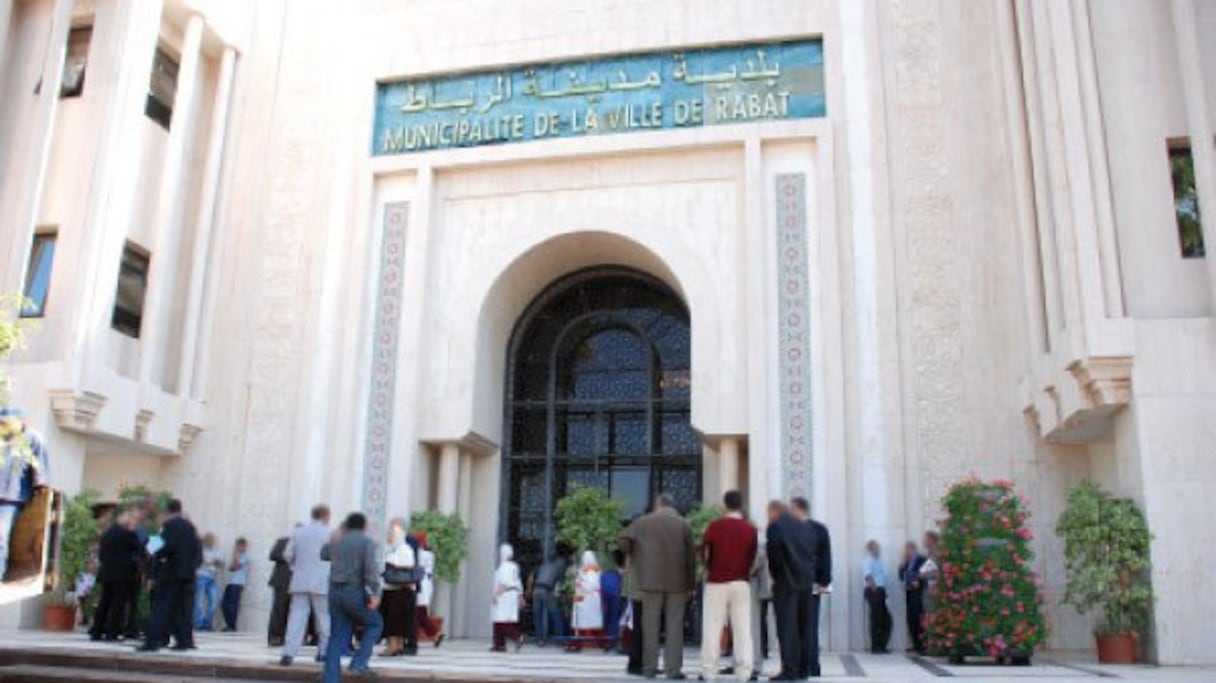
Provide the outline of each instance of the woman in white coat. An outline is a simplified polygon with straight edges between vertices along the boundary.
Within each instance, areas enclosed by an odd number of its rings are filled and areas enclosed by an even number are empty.
[[[522,636],[518,625],[523,586],[519,567],[513,560],[513,547],[504,543],[500,548],[500,562],[494,573],[494,582],[492,594],[491,616],[493,623],[493,643],[492,652],[505,652],[507,640],[513,641],[516,652],[522,647]]]
[[[603,647],[603,607],[601,595],[601,572],[595,553],[588,550],[582,554],[581,565],[575,580],[575,586],[573,610],[573,627],[575,637],[566,648],[571,651],[580,651],[584,642]]]

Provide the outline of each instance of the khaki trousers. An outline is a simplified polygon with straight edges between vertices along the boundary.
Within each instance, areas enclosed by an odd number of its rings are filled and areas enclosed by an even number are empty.
[[[669,678],[681,673],[683,661],[683,637],[684,615],[687,599],[686,593],[670,593],[641,591],[642,613],[642,640],[643,644],[642,663],[643,675],[651,677],[657,674],[658,654],[660,635],[660,620],[664,622],[664,634],[665,639],[664,662],[665,673]]]
[[[706,583],[704,587],[704,598],[701,653],[702,676],[709,682],[717,677],[721,633],[728,621],[731,627],[733,643],[732,647],[735,663],[735,674],[742,680],[749,680],[754,667],[754,654],[752,630],[752,598],[750,584],[746,581],[735,581],[727,583]]]

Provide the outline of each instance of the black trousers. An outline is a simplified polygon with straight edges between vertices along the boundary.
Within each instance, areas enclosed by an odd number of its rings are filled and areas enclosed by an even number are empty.
[[[160,582],[153,591],[152,604],[152,612],[145,635],[145,647],[158,648],[164,646],[167,636],[171,634],[177,647],[188,647],[193,645],[192,622],[195,581]]]
[[[871,647],[872,651],[877,652],[886,651],[888,646],[892,630],[893,620],[886,603],[887,597],[885,587],[867,587],[864,592],[864,597],[868,606],[869,616],[869,627]]]
[[[115,640],[123,633],[126,622],[126,610],[130,597],[134,593],[137,583],[133,580],[128,581],[109,581],[102,583],[99,601],[90,632],[92,637]]]
[[[642,666],[643,640],[642,625],[643,607],[640,600],[631,601],[633,613],[632,618],[633,623],[630,646],[628,657],[627,672],[641,674],[643,670]]]
[[[926,650],[925,633],[925,615],[924,592],[923,587],[905,591],[906,599],[906,621],[912,647],[918,652],[923,654]]]
[[[129,641],[139,638],[142,632],[146,628],[146,624],[141,623],[141,618],[139,612],[139,599],[144,587],[141,579],[137,578],[133,584],[131,592],[126,597],[125,604],[121,605],[121,611],[124,616],[124,635]]]
[[[783,675],[804,678],[820,675],[818,632],[820,598],[807,589],[775,591],[773,601],[777,626]]]
[[[273,592],[273,600],[268,622],[268,641],[273,645],[280,645],[285,638],[289,611],[290,595],[286,587],[274,587]]]
[[[761,599],[759,602],[759,632],[758,636],[760,640],[761,656],[766,660],[769,655],[769,643],[768,612],[772,604],[772,599]],[[758,637],[754,633],[752,637]]]

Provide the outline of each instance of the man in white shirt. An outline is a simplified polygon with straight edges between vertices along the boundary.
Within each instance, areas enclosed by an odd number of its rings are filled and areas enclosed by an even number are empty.
[[[329,562],[321,559],[321,549],[330,541],[331,531],[329,527],[330,511],[326,505],[318,505],[312,509],[310,524],[293,529],[284,557],[291,567],[292,577],[289,589],[290,597],[288,628],[280,662],[284,666],[290,666],[297,655],[303,643],[311,610],[315,617],[318,646],[316,661],[322,661],[327,648],[330,630],[328,597],[329,575]]]

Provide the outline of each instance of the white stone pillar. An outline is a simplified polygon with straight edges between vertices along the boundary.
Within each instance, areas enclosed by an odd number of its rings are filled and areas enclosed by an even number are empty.
[[[88,214],[83,218],[79,232],[82,269],[74,280],[73,300],[80,309],[66,354],[71,359],[74,385],[82,384],[86,373],[102,364],[93,361],[102,353],[110,323],[121,256],[133,213],[134,197],[143,157],[144,131],[140,125],[148,93],[150,72],[159,30],[163,0],[128,0],[113,5],[111,17],[118,46],[112,71],[103,72],[93,69],[89,75],[87,88],[100,86],[93,96],[104,99],[103,115],[96,123],[96,159],[89,179]]]
[[[6,257],[4,273],[0,278],[0,291],[7,293],[22,292],[29,252],[42,198],[59,100],[59,92],[74,4],[74,0],[55,0],[46,54],[41,73],[41,87],[38,94],[37,113],[33,120],[33,128],[27,132],[30,142],[28,155],[23,164],[24,173],[7,181],[13,184],[0,194],[0,209],[12,208],[14,212],[1,214],[13,218],[13,223],[5,228],[14,229],[10,250]],[[0,67],[6,72],[7,38],[13,7],[11,0],[0,0]]]
[[[210,264],[210,247],[214,230],[214,213],[216,209],[229,114],[229,108],[236,57],[236,51],[230,47],[224,50],[221,57],[209,131],[208,146],[202,181],[202,189],[194,236],[181,351],[178,370],[177,393],[187,397],[194,396],[193,388],[200,323],[203,316],[202,306],[207,274]]]
[[[724,495],[726,491],[739,489],[739,439],[735,437],[725,437],[719,440],[718,455],[718,476],[720,493]]]
[[[452,442],[445,442],[440,446],[436,506],[439,511],[448,514],[458,511],[459,498],[460,458],[460,451],[459,444]]]
[[[148,274],[148,282],[141,333],[139,380],[142,385],[153,381],[153,373],[164,357],[164,340],[178,252],[177,246],[181,235],[183,208],[181,202],[186,160],[185,155],[186,146],[196,135],[193,113],[197,84],[204,21],[201,15],[193,14],[189,19],[184,32],[172,118],[165,150],[153,228],[154,232]]]
[[[1214,147],[1214,131],[1207,110],[1208,97],[1206,92],[1202,56],[1197,30],[1198,20],[1194,0],[1173,0],[1172,7],[1176,51],[1195,172],[1196,186],[1201,214],[1204,243],[1207,251],[1208,282],[1212,304],[1216,307],[1216,151]]]
[[[8,73],[7,64],[7,39],[12,17],[14,6],[13,0],[0,0],[0,73]]]
[[[466,526],[470,525],[473,505],[472,496],[472,483],[473,453],[460,453],[458,483],[458,500],[457,511]],[[469,592],[470,581],[466,578],[453,593],[453,599],[450,612],[452,625],[452,634],[458,637],[468,637],[470,630],[470,613],[471,615]],[[468,577],[468,560],[461,563],[461,577]]]

